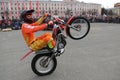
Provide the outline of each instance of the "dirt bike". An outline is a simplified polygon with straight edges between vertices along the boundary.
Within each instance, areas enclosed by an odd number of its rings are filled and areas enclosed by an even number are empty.
[[[56,45],[54,49],[50,50],[46,47],[35,52],[35,54],[36,54],[31,63],[31,67],[33,72],[38,75],[41,76],[48,75],[54,72],[57,66],[57,61],[56,57],[59,56],[64,53],[64,49],[67,43],[66,41],[67,37],[68,36],[73,39],[75,40],[79,40],[85,37],[88,33],[90,29],[90,24],[88,20],[82,17],[78,17],[72,16],[68,21],[66,24],[63,19],[62,21],[60,18],[56,17],[52,17],[52,19],[51,19],[54,23],[52,32],[53,32],[52,34],[55,41],[56,41]],[[21,60],[22,60],[30,54],[33,52],[31,51],[29,52],[22,57]]]

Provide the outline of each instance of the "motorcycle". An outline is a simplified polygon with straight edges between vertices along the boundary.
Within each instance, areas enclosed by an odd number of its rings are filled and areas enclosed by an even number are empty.
[[[77,16],[73,16],[66,22],[68,23],[63,22],[65,21],[63,20],[58,17],[49,16],[48,18],[52,20],[54,22],[53,26],[52,35],[56,43],[56,45],[54,49],[50,50],[46,47],[35,52],[35,57],[33,57],[31,64],[32,71],[39,76],[43,76],[48,75],[54,72],[57,66],[57,61],[56,57],[57,57],[64,53],[65,50],[64,49],[67,43],[66,38],[67,40],[68,35],[71,39],[78,40],[79,40],[85,37],[89,32],[90,28],[90,24],[88,20],[82,17]],[[22,60],[27,57],[27,56],[33,52],[32,49],[31,51],[24,55],[21,59]]]

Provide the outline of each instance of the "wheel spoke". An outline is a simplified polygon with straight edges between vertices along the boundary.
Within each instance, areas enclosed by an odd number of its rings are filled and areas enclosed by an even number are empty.
[[[73,39],[81,39],[87,35],[89,31],[90,27],[90,25],[88,21],[84,18],[78,18],[80,17],[76,18],[71,22],[71,23],[68,28],[69,28],[69,32],[68,32],[70,37]]]
[[[49,62],[45,60],[48,58],[46,57],[41,58],[43,57],[39,58],[37,62],[36,63],[36,69],[41,73],[47,73],[48,72],[53,68],[53,64],[54,64],[52,60],[50,61],[48,66],[45,65]]]

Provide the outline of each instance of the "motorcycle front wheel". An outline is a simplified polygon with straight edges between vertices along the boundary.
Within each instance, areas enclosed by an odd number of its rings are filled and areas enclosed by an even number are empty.
[[[69,37],[75,40],[78,40],[84,38],[89,32],[90,28],[90,24],[88,20],[86,18],[82,17],[76,17],[72,19],[69,24],[68,29],[68,33]]]
[[[54,58],[50,59],[51,56],[46,54],[41,54],[43,55],[39,54],[35,56],[32,61],[31,64],[32,71],[39,76],[49,75],[49,74],[53,73],[56,68],[57,64],[57,62],[56,57],[52,57]]]

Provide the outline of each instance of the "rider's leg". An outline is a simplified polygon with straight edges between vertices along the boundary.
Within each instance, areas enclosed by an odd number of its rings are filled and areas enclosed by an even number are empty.
[[[47,47],[51,49],[54,48],[55,44],[55,41],[53,39],[51,34],[50,33],[46,33],[44,34],[39,37],[32,43],[30,47],[33,48],[31,49],[35,51],[41,49],[47,45],[49,46]]]
[[[47,44],[47,45],[49,48],[53,48],[55,46],[55,42],[52,37],[52,34],[48,33],[44,33],[44,34],[37,38],[37,39],[41,39],[45,41]]]

